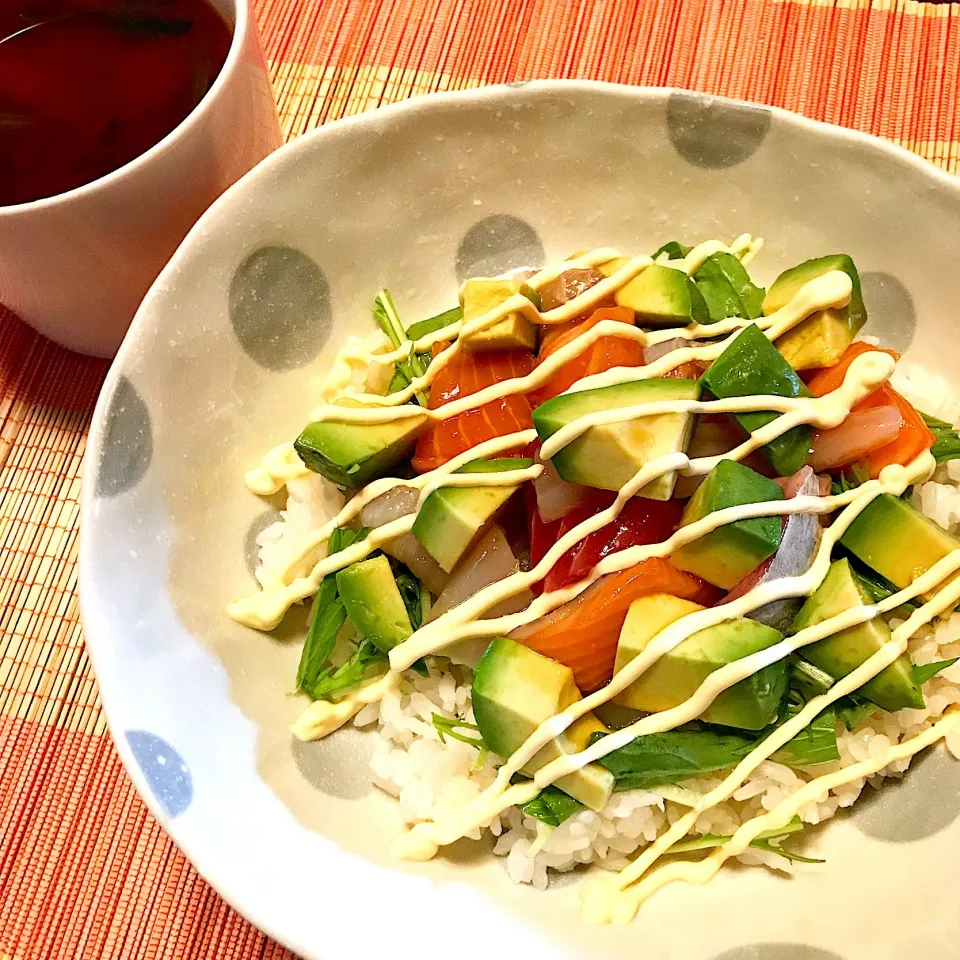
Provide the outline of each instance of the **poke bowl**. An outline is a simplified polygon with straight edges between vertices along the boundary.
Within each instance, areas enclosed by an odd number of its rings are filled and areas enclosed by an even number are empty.
[[[157,818],[216,890],[257,925],[307,958],[440,953],[705,960],[952,956],[960,929],[949,881],[960,838],[960,614],[960,442],[954,321],[959,191],[953,178],[881,141],[760,106],[678,91],[547,80],[416,101],[322,129],[280,150],[224,195],[199,222],[145,299],[107,382],[94,419],[84,487],[81,596],[84,626],[112,733],[132,778]]]

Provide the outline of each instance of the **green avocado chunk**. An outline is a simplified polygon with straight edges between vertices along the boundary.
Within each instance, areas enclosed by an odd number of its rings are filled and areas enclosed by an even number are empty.
[[[790,397],[809,397],[809,391],[793,370],[755,323],[745,327],[703,375],[703,384],[719,399],[763,395]],[[791,476],[805,466],[809,457],[812,428],[803,424],[789,430],[761,448],[778,476]],[[776,413],[760,411],[736,414],[735,418],[745,430],[752,433],[776,418]]]
[[[427,421],[425,414],[372,424],[321,421],[308,424],[293,444],[302,462],[312,471],[320,474],[339,486],[351,489],[358,489],[382,472],[395,465],[409,453]]]
[[[538,340],[538,328],[521,311],[512,311],[488,328],[461,338],[461,346],[468,352],[476,352],[511,349],[535,350]],[[461,290],[464,322],[469,322],[499,306],[517,293],[521,293],[539,308],[541,302],[539,293],[522,280],[498,278],[473,278],[465,281]]]
[[[373,558],[353,563],[336,574],[336,581],[339,594],[350,620],[362,636],[368,638],[383,652],[387,652],[411,636],[413,631],[408,614],[387,557],[381,554]]]
[[[775,629],[747,619],[735,619],[697,631],[658,659],[637,679],[613,699],[618,705],[648,712],[659,712],[679,705],[691,697],[710,674],[728,664],[779,643],[783,635]],[[788,684],[788,664],[784,658],[761,669],[722,692],[700,716],[702,721],[748,730],[760,730],[776,720]],[[637,599],[631,605],[618,642],[615,669],[617,674],[631,661],[665,628],[680,618],[703,608],[692,602],[664,594],[652,594]]]
[[[740,520],[723,525],[674,551],[669,558],[673,564],[727,590],[732,589],[743,577],[776,552],[780,544],[782,533],[782,521],[779,515]],[[712,512],[744,504],[783,500],[783,492],[777,484],[736,461],[723,459],[710,473],[687,504],[682,517],[681,527],[696,522]]]
[[[890,494],[880,494],[857,517],[843,535],[840,542],[856,557],[898,588],[903,589],[953,551],[960,548],[960,541],[914,508],[906,501]],[[928,601],[939,588],[922,595]],[[944,582],[950,582],[956,577],[955,573]]]
[[[440,487],[428,495],[415,520],[412,532],[419,542],[447,573],[451,572],[458,561],[486,530],[510,498],[519,488],[519,484],[499,486],[455,487]],[[496,473],[530,468],[532,460],[524,458],[500,458],[491,460],[476,460],[462,466],[455,473]]]
[[[847,254],[836,254],[806,261],[780,275],[770,288],[763,302],[763,314],[768,315],[785,306],[800,290],[804,284],[831,271],[841,271],[847,273],[852,282],[851,300],[847,306],[837,309],[832,308],[815,312],[777,339],[776,346],[793,369],[800,370],[828,367],[836,363],[866,322],[867,314],[863,302],[859,274],[853,261]]]
[[[570,482],[618,492],[646,463],[672,452],[685,451],[692,431],[694,414],[666,413],[591,427],[553,456],[552,461],[561,477]],[[661,401],[678,400],[698,400],[700,393],[699,381],[664,378],[643,380],[559,395],[533,410],[533,421],[541,441],[545,441],[565,426],[592,413]],[[639,491],[638,495],[649,499],[670,500],[677,474],[672,471],[650,482]]]
[[[684,271],[654,263],[645,269],[616,292],[615,297],[617,304],[635,310],[637,324],[658,327],[684,326],[692,323],[709,323],[710,317],[706,302],[692,279]]]
[[[487,747],[494,753],[505,758],[511,756],[542,723],[582,698],[570,669],[531,650],[515,641],[503,637],[492,640],[477,665],[472,692],[472,702],[477,726]],[[543,747],[522,770],[531,777],[542,767],[564,755],[580,752],[588,746],[592,734],[610,732],[589,712],[576,721],[562,734]],[[559,779],[554,785],[594,810],[601,810],[611,795],[614,784],[613,774],[596,764],[590,764]]]
[[[802,656],[838,680],[847,676],[879,650],[891,637],[891,631],[883,617],[878,615],[869,621],[840,631],[801,649]],[[848,559],[844,558],[833,563],[820,586],[804,604],[790,628],[791,634],[816,625],[851,608],[872,603],[872,599],[851,567]],[[910,657],[902,655],[856,692],[889,712],[907,707],[922,710],[924,701],[920,686],[914,681]]]
[[[708,257],[694,274],[693,278],[705,301],[712,321],[719,321],[729,317],[756,319],[762,315],[763,290],[754,285],[740,260],[731,253],[719,252]]]

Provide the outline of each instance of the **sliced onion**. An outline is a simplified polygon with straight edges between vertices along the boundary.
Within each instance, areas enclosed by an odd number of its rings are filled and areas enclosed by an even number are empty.
[[[900,412],[896,406],[890,405],[853,412],[836,428],[816,432],[812,439],[809,465],[818,472],[834,469],[854,462],[878,448],[895,440],[902,426]]]
[[[436,596],[442,592],[447,584],[449,576],[410,532],[381,545],[384,552],[405,564],[416,577],[421,580],[430,592]],[[376,527],[411,514],[416,510],[418,495],[417,489],[404,486],[396,487],[372,501],[363,507],[360,514],[361,523],[365,526]]]
[[[760,584],[788,577],[800,576],[809,570],[819,549],[822,533],[818,515],[807,513],[787,515],[780,546],[775,555],[742,579],[725,598],[725,602],[741,597]],[[748,614],[748,618],[786,632],[803,603],[803,597],[779,599],[765,604]],[[819,478],[808,465],[793,476],[779,481],[788,499],[797,496],[818,496],[820,488]]]
[[[484,536],[462,557],[453,571],[446,586],[431,609],[427,621],[432,621],[476,594],[486,586],[503,580],[518,570],[518,562],[511,549],[503,529],[494,523]],[[527,590],[502,602],[483,614],[486,620],[522,610],[533,600],[532,595]]]
[[[543,473],[533,481],[537,502],[537,510],[542,520],[548,523],[566,516],[570,511],[582,503],[587,489],[581,485],[570,483],[562,479],[551,461],[546,461]]]

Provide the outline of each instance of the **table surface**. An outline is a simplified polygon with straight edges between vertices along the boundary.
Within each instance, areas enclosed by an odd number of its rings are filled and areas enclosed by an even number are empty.
[[[79,624],[76,591],[80,473],[90,415],[108,365],[52,346],[0,307],[0,960],[134,960],[138,958],[292,958],[227,907],[168,840],[134,792],[108,737]],[[960,149],[960,6],[905,2],[754,0],[254,0],[285,134],[292,138],[323,123],[416,95],[528,78],[581,77],[637,84],[676,86],[760,101],[892,139],[953,172]]]

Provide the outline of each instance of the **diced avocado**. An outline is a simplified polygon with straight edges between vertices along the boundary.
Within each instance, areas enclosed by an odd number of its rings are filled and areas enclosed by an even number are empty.
[[[805,385],[756,324],[745,327],[704,374],[703,384],[719,399],[757,395],[768,395],[786,397],[806,397],[810,395]],[[778,476],[791,476],[805,466],[809,457],[812,427],[802,425],[789,430],[761,448]],[[776,413],[760,411],[738,414],[734,417],[745,430],[752,433],[776,418]]]
[[[491,751],[505,758],[510,757],[543,722],[566,709],[582,698],[570,669],[507,638],[496,638],[491,642],[477,666],[472,691],[472,700],[476,722],[483,739]],[[522,770],[530,777],[550,762],[564,755],[580,752],[589,745],[591,734],[610,731],[591,713],[587,713],[539,751]],[[594,810],[602,809],[613,790],[614,776],[597,764],[590,764],[557,780],[554,785]]]
[[[485,531],[520,485],[505,486],[442,487],[431,492],[423,503],[412,528],[414,536],[447,573],[451,572],[458,561]],[[503,472],[529,468],[533,461],[523,458],[499,458],[501,459],[473,461],[456,470],[457,474]]]
[[[776,345],[791,367],[798,370],[828,367],[835,364],[866,322],[867,316],[862,297],[859,275],[852,259],[847,254],[836,254],[807,261],[782,273],[770,288],[763,302],[763,314],[768,315],[785,306],[799,291],[804,284],[831,271],[846,272],[852,281],[851,302],[843,308],[818,311],[806,318],[777,340]]]
[[[430,318],[411,324],[406,331],[408,339],[415,341],[459,321],[463,318],[463,307],[457,306]]]
[[[776,552],[780,544],[782,533],[781,516],[776,515],[740,520],[726,524],[679,548],[669,558],[674,565],[727,590],[732,589],[743,577]],[[743,504],[783,500],[783,492],[777,484],[736,461],[724,459],[713,469],[687,504],[682,517],[681,527],[691,524],[714,512]]]
[[[649,266],[619,289],[615,294],[615,300],[619,305],[633,309],[636,313],[638,324],[658,327],[683,326],[692,323],[705,323],[710,321],[709,311],[702,295],[693,281],[684,271],[658,264]],[[606,270],[610,265],[605,263],[600,270]]]
[[[838,680],[845,677],[879,650],[891,637],[891,629],[880,615],[858,626],[848,628],[802,648],[802,656]],[[872,599],[851,567],[848,559],[844,558],[833,563],[820,586],[804,604],[791,626],[791,634],[816,625],[851,608],[872,603]],[[860,688],[857,693],[886,710],[894,711],[907,707],[922,710],[924,701],[920,686],[914,681],[910,657],[903,655]]]
[[[413,631],[408,614],[387,557],[382,554],[372,558],[354,563],[335,574],[339,594],[350,620],[362,636],[368,638],[383,652],[388,651],[411,636]]]
[[[711,320],[718,321],[730,317],[757,318],[762,314],[763,290],[754,285],[740,260],[731,253],[719,252],[708,257],[694,274],[693,278],[707,305]]]
[[[618,491],[648,462],[672,452],[685,450],[690,438],[694,416],[686,413],[667,413],[590,427],[579,437],[554,455],[552,461],[561,477],[569,482]],[[557,396],[536,408],[532,420],[542,442],[573,421],[593,413],[659,401],[699,399],[699,381],[665,378],[641,380]],[[674,470],[645,485],[638,495],[649,499],[666,500],[671,497],[676,477]]]
[[[322,475],[339,486],[357,490],[405,457],[411,450],[419,434],[427,423],[427,415],[417,415],[386,422],[368,424],[325,421],[311,423],[306,426],[294,443],[295,450],[305,465],[311,470]]]
[[[517,293],[521,293],[539,307],[540,302],[539,293],[520,279],[475,278],[466,280],[461,289],[461,297],[464,321],[468,323],[499,306]],[[462,347],[469,352],[515,349],[535,350],[538,339],[537,326],[519,311],[512,311],[490,327],[462,338]]]
[[[706,628],[693,634],[661,657],[613,700],[617,705],[650,712],[658,712],[677,706],[691,697],[712,672],[728,664],[780,642],[782,634],[773,628],[745,619],[737,619]],[[700,717],[703,721],[750,730],[758,730],[775,721],[788,684],[788,663],[782,659],[765,667],[722,692]],[[652,594],[637,599],[631,605],[619,638],[615,668],[616,674],[642,652],[658,633],[680,618],[703,608],[689,601],[663,594]]]
[[[840,542],[856,557],[900,589],[905,588],[950,553],[960,548],[960,540],[948,533],[932,520],[924,516],[904,500],[889,494],[880,494],[860,513],[843,535]],[[937,588],[923,595],[924,600],[930,600]],[[951,575],[947,581],[953,580],[956,575]]]

